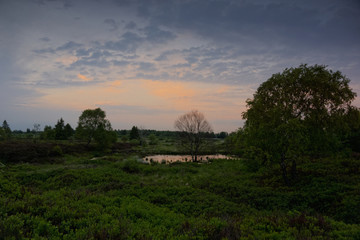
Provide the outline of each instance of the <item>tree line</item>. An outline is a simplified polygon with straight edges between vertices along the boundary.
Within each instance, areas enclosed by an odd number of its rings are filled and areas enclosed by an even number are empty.
[[[175,120],[174,125],[177,132],[171,133],[166,131],[161,134],[168,135],[175,134],[179,140],[179,144],[191,154],[193,161],[197,161],[197,156],[207,143],[206,139],[213,137],[225,138],[225,144],[227,151],[242,158],[250,170],[256,171],[264,167],[275,165],[279,166],[285,183],[289,185],[296,180],[298,162],[307,157],[314,159],[321,157],[337,155],[348,155],[352,152],[360,152],[360,110],[351,104],[357,95],[349,86],[350,80],[339,71],[333,71],[322,65],[310,66],[303,64],[298,67],[285,69],[282,73],[273,74],[270,78],[259,86],[252,99],[247,99],[247,110],[242,113],[242,118],[246,120],[244,126],[229,135],[225,132],[215,135],[211,126],[202,113],[196,110],[191,111],[180,116]],[[138,129],[135,125],[129,132],[125,130],[114,131],[103,109],[85,109],[80,116],[75,130],[61,118],[54,127],[46,126],[41,136],[45,139],[65,140],[73,137],[85,141],[88,145],[94,141],[103,149],[116,142],[118,134],[124,136],[129,133],[130,140],[135,139],[141,140],[144,134],[150,136],[155,139],[155,131]],[[0,139],[8,139],[12,134],[8,123],[4,121],[0,131]]]

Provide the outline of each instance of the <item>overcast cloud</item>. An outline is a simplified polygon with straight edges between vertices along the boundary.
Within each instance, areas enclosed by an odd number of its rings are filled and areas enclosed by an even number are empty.
[[[32,0],[1,0],[0,5],[0,120],[7,120],[13,129],[24,129],[36,122],[53,125],[61,116],[75,127],[78,116],[84,108],[102,107],[106,111],[115,128],[128,128],[136,124],[155,129],[173,129],[173,121],[182,112],[197,108],[204,113],[214,125],[216,131],[233,131],[242,124],[241,112],[245,110],[245,100],[251,96],[259,85],[273,74],[282,71],[288,67],[296,67],[303,63],[328,65],[330,69],[341,71],[350,78],[352,88],[359,93],[360,89],[360,2],[356,0],[319,0],[315,1],[263,0],[215,0],[211,1],[203,0],[138,0],[134,1],[118,0]],[[74,98],[71,94],[83,94],[76,106],[66,102]],[[186,96],[179,91],[185,89],[191,93]],[[169,104],[160,107],[161,100]],[[63,95],[63,102],[55,100]],[[115,91],[119,91],[119,95],[110,95]],[[166,91],[172,92],[173,96],[167,95]],[[354,104],[360,105],[358,98]]]

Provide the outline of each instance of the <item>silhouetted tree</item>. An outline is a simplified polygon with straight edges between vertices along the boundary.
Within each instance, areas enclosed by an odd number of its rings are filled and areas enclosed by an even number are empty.
[[[106,115],[104,111],[99,108],[95,109],[90,109],[84,110],[79,118],[78,125],[76,130],[76,134],[78,137],[87,141],[87,145],[89,145],[93,139],[97,142],[100,147],[104,148],[115,142],[116,142],[117,136],[115,132],[112,129],[110,121],[106,119]]]
[[[217,134],[216,135],[217,138],[225,139],[229,134],[226,132],[223,131]]]
[[[197,156],[200,150],[205,144],[204,138],[205,140],[205,134],[208,133],[213,132],[211,125],[208,123],[203,114],[196,110],[194,110],[181,116],[175,121],[174,126],[175,128],[180,131],[180,141],[183,147],[189,151],[192,157],[192,160],[196,162],[197,160]]]
[[[75,131],[71,126],[69,123],[67,123],[64,128],[64,134],[66,138],[67,139],[68,139],[74,135]]]
[[[38,123],[34,123],[33,125],[33,129],[32,132],[34,133],[38,133],[40,130],[40,126],[42,126]]]
[[[6,139],[12,138],[11,137],[12,132],[9,125],[6,120],[4,120],[2,126],[3,134],[2,132],[3,137],[1,138]]]
[[[137,127],[135,126],[133,126],[130,132],[130,140],[135,140],[133,139],[139,140],[140,138],[139,131]]]
[[[246,145],[261,149],[270,162],[276,162],[280,165],[285,182],[289,184],[288,170],[290,166],[291,175],[295,177],[296,169],[296,159],[306,151],[312,155],[316,155],[331,151],[338,151],[342,146],[341,140],[350,127],[344,120],[349,113],[357,110],[350,105],[356,95],[349,87],[349,79],[342,75],[339,71],[335,72],[326,69],[326,66],[317,65],[313,66],[301,65],[297,68],[285,69],[283,73],[274,74],[270,79],[260,85],[252,99],[247,100],[248,110],[242,114],[246,120],[242,136],[246,138]]]
[[[41,137],[42,139],[46,139],[50,140],[55,139],[55,130],[51,128],[53,127],[46,125],[44,128],[43,133],[42,131]]]
[[[65,140],[66,138],[64,128],[65,128],[65,124],[63,119],[61,117],[57,122],[54,128],[55,134],[55,139],[60,140]]]

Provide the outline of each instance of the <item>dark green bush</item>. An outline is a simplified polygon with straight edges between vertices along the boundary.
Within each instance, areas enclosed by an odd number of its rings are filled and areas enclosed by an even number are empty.
[[[122,169],[126,172],[132,174],[140,173],[141,172],[141,168],[140,163],[135,160],[126,160],[123,165]]]

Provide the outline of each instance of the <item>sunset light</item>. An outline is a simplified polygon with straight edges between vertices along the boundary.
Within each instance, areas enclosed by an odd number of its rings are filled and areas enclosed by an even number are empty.
[[[112,121],[114,128],[127,129],[136,124],[152,129],[164,129],[173,130],[173,122],[179,113],[199,109],[209,117],[215,131],[234,131],[243,125],[241,113],[246,110],[246,99],[251,98],[259,85],[274,74],[303,63],[327,65],[330,69],[339,70],[351,79],[351,87],[358,93],[360,83],[358,13],[360,7],[334,0],[332,8],[323,8],[321,4],[282,3],[273,5],[272,1],[218,1],[201,1],[202,8],[194,1],[180,2],[167,9],[166,4],[137,1],[122,4],[118,1],[22,1],[4,1],[0,4],[1,58],[0,95],[1,117],[8,120],[14,129],[25,129],[39,122],[42,127],[54,124],[61,116],[75,127],[78,115],[85,108],[103,107]],[[353,102],[359,107],[359,97]],[[337,12],[350,12],[340,16]],[[334,39],[334,35],[343,37]]]

